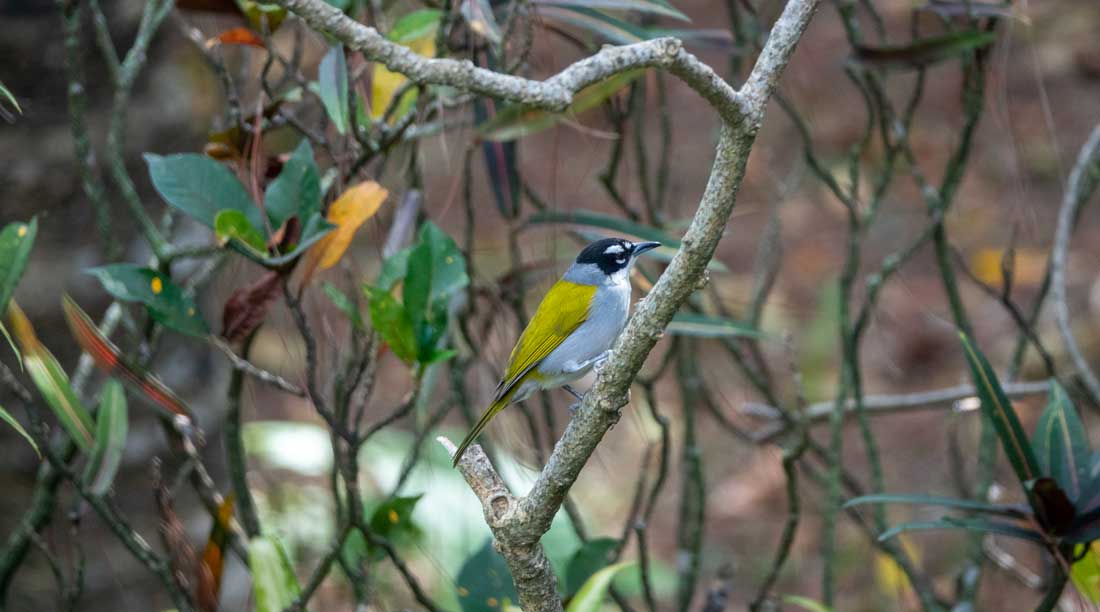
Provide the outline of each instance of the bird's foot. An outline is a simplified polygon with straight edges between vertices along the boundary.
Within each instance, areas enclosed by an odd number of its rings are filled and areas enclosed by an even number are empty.
[[[572,395],[577,401],[569,405],[568,408],[571,416],[575,415],[577,410],[579,409],[583,401],[584,396],[571,387],[570,385],[566,384],[562,388]]]

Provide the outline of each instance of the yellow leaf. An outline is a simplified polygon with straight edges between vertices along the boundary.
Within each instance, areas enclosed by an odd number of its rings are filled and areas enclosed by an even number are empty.
[[[382,118],[396,92],[408,81],[404,75],[390,71],[382,64],[376,63],[373,68],[370,115],[371,119],[377,120]],[[430,58],[435,56],[435,42],[434,35],[411,41],[406,46],[414,52],[422,56]],[[416,90],[410,90],[403,94],[396,110],[390,118],[391,122],[395,121],[408,111],[416,99]]]
[[[900,600],[910,591],[910,583],[905,573],[893,558],[883,553],[876,553],[876,569],[877,581],[880,591],[886,596]],[[919,564],[921,557],[919,551],[909,538],[904,534],[897,537],[901,544],[902,549],[910,559]]]
[[[1047,254],[1039,249],[1029,248],[1016,249],[1013,274],[1013,278],[1015,286],[1034,286],[1041,282],[1046,270]],[[999,288],[1002,284],[1002,259],[1004,255],[1004,249],[996,248],[982,248],[972,255],[970,259],[970,267],[977,278],[988,285]]]
[[[325,270],[335,265],[342,257],[348,248],[357,230],[364,222],[375,214],[388,195],[388,191],[373,181],[365,181],[345,190],[337,200],[330,206],[326,219],[336,227],[308,251],[304,265],[303,284],[308,283],[315,270]]]

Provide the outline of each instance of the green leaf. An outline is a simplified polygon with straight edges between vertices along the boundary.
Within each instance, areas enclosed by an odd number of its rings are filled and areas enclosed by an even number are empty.
[[[570,602],[565,612],[599,612],[602,606],[615,575],[623,570],[635,566],[635,561],[617,563],[606,567],[593,574],[583,585]]]
[[[6,312],[8,303],[25,270],[26,266],[37,232],[37,220],[32,218],[29,223],[15,222],[8,224],[0,233],[0,315]]]
[[[872,494],[853,498],[844,504],[844,509],[866,504],[888,504],[892,503],[937,506],[946,507],[969,511],[1023,518],[1030,515],[1025,509],[1019,506],[991,504],[980,501],[921,494]]]
[[[546,210],[536,212],[528,219],[527,224],[573,224],[597,228],[631,236],[642,240],[659,242],[663,245],[645,255],[652,256],[660,261],[670,261],[681,246],[681,241],[658,229],[618,217],[581,209],[575,209],[568,211]],[[706,267],[711,270],[724,272],[729,270],[718,260],[711,260]],[[598,237],[593,234],[585,234],[586,239],[594,240]]]
[[[357,305],[341,290],[331,283],[326,281],[323,285],[323,290],[333,304],[342,312],[343,312],[357,329],[361,330],[365,329],[364,324]]]
[[[413,327],[413,323],[405,309],[388,291],[376,287],[366,286],[365,290],[370,302],[370,317],[372,325],[381,335],[383,339],[390,347],[394,354],[407,363],[411,363],[417,359],[417,345]]]
[[[924,38],[904,46],[890,46],[874,47],[858,45],[854,48],[857,60],[872,65],[884,67],[917,68],[959,56],[989,46],[996,41],[996,33],[976,30],[969,30],[933,37]]]
[[[577,93],[571,105],[562,113],[555,113],[519,104],[509,105],[476,129],[483,140],[508,141],[544,131],[559,122],[582,113],[601,104],[645,73],[644,68],[621,73],[588,86]]]
[[[1030,444],[1016,414],[1002,388],[990,364],[964,333],[960,332],[960,337],[971,372],[973,382],[977,390],[983,412],[992,422],[1007,456],[1019,480],[1021,485],[1040,476],[1037,462]]]
[[[618,217],[581,209],[568,210],[570,211],[548,210],[538,211],[529,218],[527,224],[573,224],[594,227],[626,234],[643,240],[660,242],[664,246],[679,249],[680,241],[658,229]]]
[[[519,599],[513,584],[509,570],[503,558],[493,548],[490,538],[480,550],[465,561],[456,578],[456,587],[462,612],[499,612],[507,605],[518,605]]]
[[[164,275],[156,271],[133,264],[113,264],[87,270],[89,274],[95,275],[106,291],[119,300],[144,304],[147,308],[151,317],[164,326],[184,334],[202,338],[209,334],[209,328],[199,314],[195,302],[184,294],[183,290]]]
[[[399,282],[404,280],[407,270],[409,257],[412,251],[413,247],[408,247],[394,253],[383,261],[381,272],[377,281],[376,286],[389,291]]]
[[[240,210],[254,227],[264,227],[261,211],[248,194],[244,187],[228,168],[204,155],[192,154],[180,154],[165,156],[145,154],[152,182],[156,190],[167,203],[213,230],[217,214],[224,209]]]
[[[341,136],[347,132],[349,124],[348,87],[346,62],[342,45],[336,45],[331,47],[320,62],[318,75],[319,91],[322,103],[328,116]]]
[[[620,541],[613,538],[596,538],[583,543],[572,556],[566,568],[566,573],[564,583],[566,594],[571,597],[576,594],[590,577],[608,565],[611,561],[611,555],[618,549]]]
[[[432,269],[431,273],[432,277],[430,299],[434,301],[450,297],[455,292],[467,286],[469,283],[464,256],[453,239],[431,221],[427,221],[421,228],[419,234],[420,243],[429,245],[431,251]]]
[[[1074,558],[1078,559],[1071,567],[1071,579],[1078,592],[1091,603],[1095,604],[1100,603],[1100,556],[1097,552],[1100,543],[1088,545],[1088,553],[1084,552],[1086,544],[1077,544],[1074,549]]]
[[[415,507],[422,495],[397,497],[386,501],[380,505],[371,513],[370,526],[372,533],[382,536],[398,547],[406,547],[414,545],[422,535],[420,528],[413,522],[412,517]],[[384,557],[385,551],[380,548],[374,548],[371,553],[373,559],[378,560]]]
[[[1032,443],[1041,474],[1050,475],[1073,500],[1079,499],[1082,491],[1082,485],[1088,480],[1090,448],[1084,428],[1071,401],[1057,380],[1051,378],[1048,404],[1037,424]]]
[[[443,12],[433,9],[422,9],[408,13],[397,20],[386,36],[390,40],[397,43],[404,44],[435,35]]]
[[[423,495],[399,497],[386,500],[370,512],[369,526],[372,534],[382,537],[395,546],[406,548],[416,545],[423,535],[422,530],[412,521],[412,515],[416,505]],[[386,557],[386,551],[381,547],[370,544],[360,530],[356,529],[351,532],[342,547],[341,554],[348,563],[358,565],[365,560],[376,562]]]
[[[266,242],[259,229],[253,226],[242,211],[231,209],[227,209],[219,212],[215,217],[214,230],[218,240],[222,245],[233,241],[236,246],[247,250],[256,256],[262,258],[266,256],[267,249]]]
[[[92,433],[94,424],[88,411],[77,398],[70,385],[68,377],[57,361],[47,349],[39,344],[39,350],[31,351],[24,350],[24,367],[42,396],[79,448],[85,451],[91,450],[93,443]]]
[[[288,556],[279,540],[271,536],[260,536],[251,539],[249,543],[249,566],[252,576],[255,605],[256,612],[281,612],[293,602],[299,593],[300,589]]]
[[[116,379],[110,379],[105,385],[101,393],[100,403],[96,418],[96,433],[95,444],[84,471],[83,482],[93,495],[100,496],[106,494],[113,482],[122,458],[128,431],[127,403],[122,385]]]
[[[7,87],[0,81],[0,98],[7,101],[9,103],[14,107],[16,111],[22,114],[21,108],[17,100]]]
[[[774,337],[747,324],[731,319],[695,313],[677,313],[667,327],[666,331],[673,334],[707,338],[717,338],[746,337],[762,339],[774,339]]]
[[[440,350],[439,341],[445,333],[448,319],[447,310],[452,294],[468,284],[464,258],[453,240],[433,223],[427,221],[421,228],[417,245],[409,253],[403,293],[403,306],[413,325],[417,349],[417,360],[423,364],[443,360],[450,356],[449,352]]]
[[[534,0],[534,4],[541,6],[582,7],[588,7],[596,9],[627,10],[666,16],[685,21],[691,21],[686,15],[664,0],[587,0],[583,2],[564,0]]]
[[[7,423],[9,425],[27,441],[34,450],[37,455],[41,458],[41,454],[35,441],[18,421],[6,410],[0,405],[0,419]]]
[[[269,183],[265,191],[264,204],[273,229],[277,230],[290,218],[296,216],[301,220],[310,219],[314,213],[320,212],[321,204],[320,178],[309,140],[303,138],[276,178]]]
[[[582,6],[541,6],[538,12],[541,19],[560,22],[587,30],[607,41],[622,45],[631,44],[654,38],[653,34],[641,27],[609,14]]]
[[[412,250],[408,258],[408,266],[402,293],[402,299],[405,310],[414,324],[427,320],[431,298],[433,277],[432,245],[420,241]]]
[[[962,519],[958,518],[946,517],[936,521],[918,521],[903,523],[885,531],[879,535],[879,540],[884,541],[906,532],[928,530],[961,529],[970,531],[1000,535],[1042,543],[1043,539],[1042,535],[1032,530],[1019,527],[1013,524],[977,518]]]
[[[810,612],[832,612],[829,607],[817,601],[810,598],[796,595],[784,595],[782,598],[783,602],[789,604],[800,607]]]

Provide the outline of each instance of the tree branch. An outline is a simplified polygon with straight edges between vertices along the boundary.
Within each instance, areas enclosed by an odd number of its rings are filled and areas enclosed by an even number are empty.
[[[684,81],[717,111],[721,119],[716,153],[707,187],[679,250],[648,296],[641,301],[613,348],[612,354],[562,436],[528,496],[517,499],[511,496],[478,446],[471,447],[458,466],[483,505],[489,525],[513,575],[522,608],[529,612],[562,610],[556,580],[539,543],[580,472],[608,429],[618,421],[621,408],[627,403],[629,387],[670,320],[704,279],[704,272],[724,232],[743,178],[749,154],[775,86],[817,5],[817,0],[790,0],[777,21],[744,87],[738,92],[709,67],[683,49],[680,40],[663,38],[620,47],[608,46],[541,82],[476,68],[472,62],[424,58],[383,38],[377,31],[352,20],[321,0],[276,0],[316,29],[336,38],[351,48],[420,84],[441,84],[555,111],[565,110],[578,90],[619,73],[642,67],[663,67]],[[440,440],[453,453],[450,441]]]
[[[469,60],[427,59],[401,45],[388,40],[372,28],[353,20],[322,0],[275,0],[280,4],[297,14],[313,28],[336,38],[353,50],[361,52],[368,60],[382,63],[390,70],[404,75],[417,84],[448,85],[462,90],[505,99],[553,111],[563,111],[570,105],[576,92],[608,77],[638,68],[662,67],[677,75],[709,102],[727,122],[734,123],[753,112],[762,114],[764,104],[779,75],[768,75],[784,66],[797,39],[780,41],[771,52],[766,46],[758,64],[760,73],[746,93],[755,104],[745,104],[741,93],[737,92],[712,69],[683,48],[680,40],[666,37],[624,46],[606,46],[595,54],[572,64],[560,72],[541,82],[477,67]],[[801,10],[807,22],[817,0],[800,0],[790,3]],[[795,25],[793,18],[785,22],[783,35],[789,38]],[[800,36],[804,24],[796,30]]]

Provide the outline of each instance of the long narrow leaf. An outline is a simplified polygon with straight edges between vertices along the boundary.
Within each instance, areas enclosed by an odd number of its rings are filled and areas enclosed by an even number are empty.
[[[748,337],[762,339],[773,339],[773,337],[747,324],[731,319],[694,313],[677,313],[665,330],[672,334],[708,338]]]
[[[967,519],[946,518],[936,521],[918,521],[903,523],[885,531],[879,535],[879,540],[884,541],[892,538],[900,534],[912,531],[957,529],[1002,535],[1042,543],[1043,539],[1039,533],[1007,523],[977,519]]]
[[[684,21],[691,21],[686,15],[664,0],[586,0],[582,1],[574,0],[533,0],[533,4],[541,6],[584,7],[599,9],[626,10],[636,11],[640,13],[648,13],[667,16]]]
[[[110,379],[102,390],[99,409],[96,418],[96,435],[95,444],[85,469],[83,478],[85,485],[93,495],[100,496],[106,494],[113,482],[122,458],[128,431],[127,403],[122,386],[117,380]]]
[[[594,227],[624,233],[648,241],[660,242],[664,247],[679,248],[680,244],[679,240],[658,229],[618,217],[581,209],[568,210],[570,211],[546,210],[537,212],[528,219],[528,224],[573,224]]]
[[[594,33],[601,38],[612,43],[624,45],[648,40],[655,37],[652,33],[641,27],[606,13],[582,6],[543,6],[538,9],[538,16],[545,20],[563,23],[584,29]]]
[[[1010,402],[1004,392],[990,364],[964,333],[960,332],[960,337],[971,372],[974,385],[977,390],[983,412],[992,422],[1007,456],[1022,486],[1040,476],[1038,464],[1028,439]]]
[[[913,504],[945,507],[991,514],[995,514],[1019,518],[1024,518],[1029,514],[1024,507],[993,504],[972,500],[921,494],[872,494],[853,498],[844,504],[844,508],[848,508],[868,504]]]
[[[0,100],[5,100],[15,108],[18,113],[22,114],[22,110],[16,98],[4,84],[0,82]]]
[[[93,441],[92,432],[94,424],[90,415],[84,406],[78,400],[69,383],[68,377],[55,358],[38,339],[31,323],[22,310],[14,300],[9,300],[8,313],[11,330],[22,350],[24,357],[24,366],[40,393],[54,412],[60,422],[81,449],[86,451],[91,449]]]
[[[38,446],[34,440],[19,422],[6,410],[0,405],[0,420],[2,420],[8,424],[28,442],[38,456],[41,457],[41,455]]]
[[[855,46],[856,57],[859,61],[869,64],[890,67],[917,68],[962,55],[974,50],[984,48],[996,41],[995,33],[975,30],[971,30],[922,39],[905,46],[885,46],[881,47]]]
[[[170,416],[182,416],[193,422],[192,415],[186,404],[162,382],[154,376],[128,363],[123,357],[119,349],[101,333],[91,320],[69,296],[63,296],[63,309],[66,321],[74,338],[80,347],[91,356],[95,364],[107,375],[118,378],[136,391],[144,395]]]

